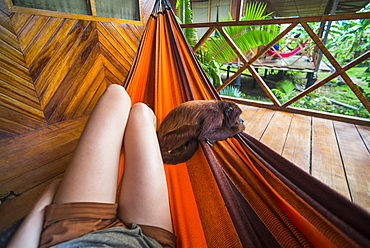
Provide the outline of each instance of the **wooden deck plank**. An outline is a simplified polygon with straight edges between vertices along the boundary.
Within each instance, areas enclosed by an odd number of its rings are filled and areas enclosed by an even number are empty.
[[[103,50],[104,58],[104,65],[106,69],[107,73],[106,77],[107,76],[112,81],[116,81],[117,83],[122,85],[122,84],[126,78],[128,71],[122,70],[119,66],[114,59],[110,58],[109,54],[106,54]],[[116,79],[113,78],[115,77]]]
[[[97,90],[93,98],[89,103],[87,107],[86,112],[91,113],[93,110],[98,101],[105,91],[106,89],[106,85],[114,84],[115,83],[108,80],[110,79],[106,78],[106,80],[105,84],[101,84]]]
[[[258,109],[258,110],[251,120],[246,124],[245,132],[257,139],[260,139],[265,130],[274,114],[275,111],[267,109]]]
[[[16,84],[18,85],[9,84],[9,82],[4,81],[0,80],[0,87],[1,93],[6,95],[13,99],[16,99],[20,101],[24,104],[31,106],[33,108],[40,108],[40,107],[36,93],[34,89],[30,91],[29,88],[25,87],[17,87],[21,85]]]
[[[104,61],[104,65],[106,69],[105,72],[105,77],[113,84],[118,84],[122,85],[123,81],[124,83],[125,78],[127,75],[126,73],[122,73],[122,71],[120,71],[114,66],[106,59]]]
[[[347,183],[344,169],[333,126],[332,121],[318,118],[313,118],[312,133],[312,170],[311,174],[318,179],[330,187],[334,189],[346,197],[350,199],[350,195]]]
[[[311,145],[311,118],[307,116],[299,115],[294,114],[288,134],[282,155],[308,173],[310,172],[310,167]]]
[[[245,125],[247,125],[249,122],[257,112],[258,110],[257,108],[244,105],[237,105],[241,108],[242,112],[240,116],[243,120]]]
[[[5,166],[1,168],[0,179],[1,184],[6,184],[10,180],[14,179],[20,175],[27,173],[39,167],[39,166],[64,156],[72,151],[68,150],[74,148],[70,146],[70,141],[76,138],[82,130],[78,129],[66,134],[60,134],[53,136],[53,138],[45,140],[45,141],[38,145],[33,147],[29,147],[26,149],[9,155],[0,159],[0,163]]]
[[[263,135],[261,139],[259,140],[281,155],[282,154],[286,139],[292,119],[293,115],[294,114],[284,112],[276,111],[271,121]]]
[[[370,127],[368,126],[364,126],[356,125],[357,128],[362,138],[362,139],[368,150],[370,153]]]
[[[354,124],[345,123],[341,122],[334,122],[334,125],[346,173],[351,195],[354,202],[360,205],[369,211],[370,211],[370,177],[369,179],[370,171],[370,155],[365,145],[362,141],[361,137],[356,128]]]

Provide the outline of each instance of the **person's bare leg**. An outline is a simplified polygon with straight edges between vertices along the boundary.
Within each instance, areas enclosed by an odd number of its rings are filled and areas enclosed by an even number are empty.
[[[65,174],[57,193],[53,203],[80,202],[92,202],[115,203],[116,199],[116,195],[117,183],[119,160],[123,139],[124,132],[131,106],[131,101],[128,95],[122,86],[118,85],[110,85],[99,100],[92,113],[81,136],[73,157]]]
[[[152,110],[144,104],[139,103],[134,105],[131,110],[125,133],[124,140],[125,167],[123,177],[119,202],[119,207],[118,216],[124,223],[133,223],[160,227],[172,232],[173,231],[169,203],[165,173],[158,142],[156,134],[156,118]]]

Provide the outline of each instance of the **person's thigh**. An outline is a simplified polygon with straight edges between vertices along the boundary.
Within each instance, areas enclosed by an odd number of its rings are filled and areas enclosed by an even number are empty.
[[[116,85],[110,85],[99,100],[92,113],[80,138],[79,142],[56,195],[53,203],[80,202],[99,202],[114,203],[116,199],[116,194],[118,171],[120,153],[122,147],[123,137],[131,105],[131,101],[128,95],[122,86]]]
[[[125,165],[120,194],[118,215],[121,220],[126,223],[132,223],[155,226],[163,228],[172,232],[172,225],[167,188],[165,173],[156,133],[156,119],[154,114],[151,109],[144,104],[135,104],[131,110],[125,134],[124,143]]]

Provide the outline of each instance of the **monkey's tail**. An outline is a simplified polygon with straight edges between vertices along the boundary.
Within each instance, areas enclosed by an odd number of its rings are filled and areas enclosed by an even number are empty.
[[[190,139],[188,142],[181,146],[177,148],[170,151],[162,151],[162,158],[164,163],[169,164],[176,164],[184,162],[190,159],[198,149],[198,140],[194,139]]]

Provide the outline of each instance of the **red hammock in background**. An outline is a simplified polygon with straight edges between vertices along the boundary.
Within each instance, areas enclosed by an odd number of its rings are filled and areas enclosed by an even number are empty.
[[[323,247],[346,246],[370,246],[370,215],[337,193],[246,133],[218,143],[212,148],[203,143],[190,161],[176,165],[165,165],[175,234],[178,236],[178,247],[277,247],[318,246]],[[163,1],[166,8],[162,10],[158,1],[148,23],[130,72],[124,84],[133,102],[147,102],[153,109],[160,123],[171,109],[184,102],[196,99],[221,99],[198,63],[179,26],[167,1]]]
[[[289,57],[294,55],[303,49],[308,42],[308,39],[307,41],[303,43],[296,48],[291,50],[292,51],[281,53],[273,49],[269,49],[266,53],[268,56],[277,57]]]

